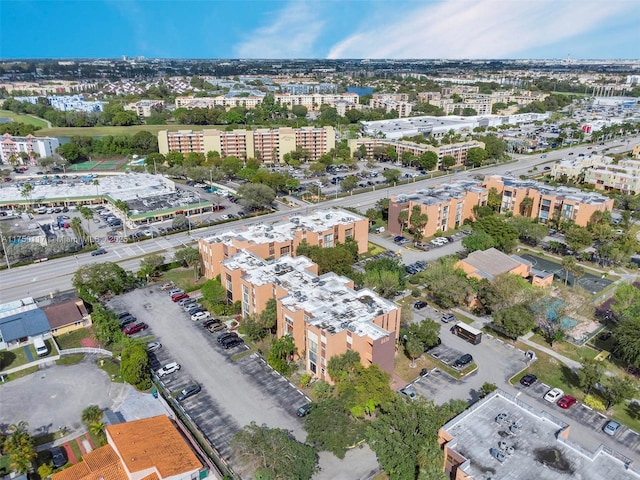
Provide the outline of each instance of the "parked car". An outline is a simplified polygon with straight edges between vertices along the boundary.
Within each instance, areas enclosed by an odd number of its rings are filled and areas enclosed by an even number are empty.
[[[406,387],[402,389],[401,388],[400,393],[401,393],[407,397],[412,400],[415,400],[417,397],[417,395],[415,391],[410,387]]]
[[[146,347],[147,352],[153,352],[159,350],[161,347],[162,349],[162,344],[158,342],[154,341],[150,341],[152,342],[147,342]]]
[[[197,321],[202,320],[209,317],[210,315],[209,313],[204,311],[200,311],[191,315],[191,320],[193,321]]]
[[[520,384],[527,387],[533,385],[537,380],[537,376],[533,374],[525,374],[520,380]]]
[[[91,251],[91,256],[96,256],[104,254],[108,253],[107,252],[104,248],[98,248],[98,249],[92,252]]]
[[[296,415],[299,417],[303,417],[307,415],[311,410],[312,409],[312,405],[311,403],[307,403],[296,410]]]
[[[127,335],[131,335],[147,329],[148,325],[143,322],[139,322],[141,323],[130,324],[125,327],[123,331],[123,333]]]
[[[244,342],[241,338],[237,337],[231,337],[221,342],[221,344],[224,349],[229,349],[237,346],[244,343]]]
[[[181,288],[175,287],[171,289],[170,289],[168,293],[169,293],[170,297],[171,296],[178,293],[184,293],[184,292]]]
[[[461,368],[469,364],[473,361],[473,358],[471,354],[464,354],[459,358],[455,361],[453,366],[457,368]]]
[[[564,394],[563,390],[558,388],[553,388],[546,393],[543,398],[547,401],[553,403],[557,402]]]
[[[415,302],[414,307],[415,309],[419,310],[426,307],[428,305],[427,302],[420,300]]]
[[[160,286],[160,290],[169,290],[175,287],[174,283],[172,282],[168,282]]]
[[[53,446],[49,451],[51,455],[52,459],[52,465],[54,469],[60,468],[67,464],[68,462],[65,451],[62,447],[58,446]]]
[[[180,393],[176,396],[176,400],[178,401],[182,401],[194,395],[195,395],[201,391],[201,386],[197,384],[193,385],[191,385],[187,387],[180,391]]]
[[[162,367],[156,372],[159,377],[163,377],[170,374],[178,371],[181,369],[181,365],[176,362],[172,362],[167,364]]]
[[[212,333],[218,332],[223,330],[226,329],[226,325],[223,323],[213,323],[208,326],[207,329]]]
[[[184,310],[191,315],[197,312],[198,311],[203,311],[202,309],[202,305],[199,303],[193,303],[183,306]]]
[[[395,236],[393,240],[396,243],[400,243],[405,240],[406,240],[406,237],[399,235],[400,236]]]
[[[184,293],[180,294],[177,294],[173,296],[172,297],[172,301],[175,303],[183,299],[188,298],[188,295]]]
[[[558,400],[557,404],[560,408],[567,409],[574,405],[577,401],[578,400],[574,397],[569,395],[564,396]]]
[[[441,319],[444,323],[448,323],[456,320],[456,316],[454,314],[448,313],[443,313]]]
[[[603,430],[605,434],[609,435],[614,436],[617,432],[620,429],[621,425],[618,421],[610,420],[604,425]]]
[[[127,326],[128,325],[133,323],[137,321],[136,317],[130,314],[129,315],[124,317],[120,319],[119,324],[120,322],[120,327],[121,329]]]
[[[192,300],[195,301],[195,299],[191,299],[188,295],[189,294],[185,294],[188,296],[177,302],[179,306],[185,306],[185,305],[187,302]]]

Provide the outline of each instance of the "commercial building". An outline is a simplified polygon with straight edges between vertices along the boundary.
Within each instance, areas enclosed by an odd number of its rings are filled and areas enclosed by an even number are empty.
[[[184,153],[194,152],[205,154],[210,151],[215,151],[224,156],[235,156],[242,159],[259,158],[265,162],[283,162],[285,154],[295,151],[299,147],[303,148],[309,152],[311,160],[315,160],[335,147],[335,130],[330,127],[312,127],[245,130],[238,129],[230,132],[212,129],[207,129],[200,131],[183,130],[175,132],[164,130],[158,132],[159,153],[166,154],[173,151]]]
[[[327,363],[331,357],[350,351],[358,352],[363,366],[377,364],[384,372],[393,373],[395,353],[395,343],[399,333],[400,321],[400,308],[392,302],[378,296],[369,289],[354,290],[352,280],[331,272],[317,277],[317,265],[305,257],[292,257],[287,255],[268,261],[245,250],[234,255],[223,263],[221,276],[229,298],[235,301],[241,301],[243,316],[260,314],[270,299],[277,299],[277,336],[292,335],[299,357],[304,358],[306,370],[318,379],[331,381],[327,371]]]
[[[433,170],[442,169],[441,161],[444,156],[451,156],[456,160],[453,167],[465,165],[469,149],[474,148],[485,148],[485,143],[473,140],[451,144],[447,144],[436,147],[430,144],[425,144],[399,140],[391,140],[361,137],[361,138],[347,140],[352,154],[362,146],[364,146],[368,157],[372,158],[376,147],[384,147],[385,149],[389,146],[393,147],[399,158],[405,152],[411,153],[414,157],[418,157],[428,151],[435,152],[438,158],[438,162]]]
[[[440,185],[431,188],[418,190],[407,194],[401,194],[391,197],[389,205],[388,224],[387,228],[392,234],[399,235],[403,233],[403,228],[398,219],[400,212],[406,210],[409,214],[409,220],[415,206],[419,207],[421,212],[427,215],[428,221],[422,230],[424,237],[429,237],[440,231],[444,231],[460,227],[466,219],[474,219],[473,207],[486,205],[488,197],[488,189],[484,188],[478,181],[461,180],[453,183]]]
[[[18,137],[5,133],[0,142],[0,163],[5,164],[10,164],[15,161],[18,164],[26,164],[19,154],[26,153],[29,158],[29,163],[34,164],[38,158],[52,157],[59,145],[59,139],[51,137],[36,137],[32,135],[28,135],[25,137]]]
[[[611,449],[601,445],[595,452],[591,452],[570,439],[571,426],[545,411],[540,411],[522,401],[500,390],[496,390],[444,425],[438,432],[438,441],[443,450],[443,471],[451,478],[457,480],[486,480],[490,478],[568,480],[579,478],[593,480],[627,480],[640,478],[632,460]]]
[[[160,111],[164,109],[164,100],[139,100],[139,101],[131,103],[125,106],[123,109],[135,112],[139,117],[147,117],[151,116],[154,112]]]
[[[350,238],[358,244],[358,253],[365,253],[368,248],[368,219],[344,210],[335,209],[333,210],[321,210],[305,215],[296,216],[273,224],[257,224],[235,231],[233,230],[209,237],[199,239],[199,248],[203,264],[204,274],[207,278],[214,278],[221,274],[222,262],[244,249],[263,258],[279,258],[286,255],[295,255],[297,249],[302,241],[324,248],[333,247],[337,243],[344,243]]]
[[[484,185],[487,190],[495,188],[502,197],[500,212],[504,214],[509,213],[527,216],[531,218],[539,218],[541,223],[546,223],[555,217],[561,220],[571,220],[579,226],[586,226],[596,211],[613,211],[614,200],[594,192],[584,192],[576,188],[560,186],[555,187],[530,180],[523,180],[497,175],[485,177]]]
[[[530,281],[533,285],[542,287],[551,286],[555,274],[535,269],[530,262],[516,255],[508,255],[494,248],[491,248],[483,251],[474,251],[465,258],[460,260],[456,263],[455,267],[463,270],[468,276],[480,280],[485,279],[492,282],[497,276],[507,273],[519,276]]]
[[[343,102],[349,104],[358,104],[359,98],[358,94],[354,93],[334,94],[322,94],[318,93],[308,94],[296,94],[282,93],[282,94],[274,94],[275,102],[290,107],[297,105],[305,106],[310,111],[319,111],[322,105],[327,105],[334,107],[337,102]]]
[[[83,455],[81,461],[51,476],[51,480],[163,480],[204,478],[206,474],[203,465],[170,419],[163,415],[104,427],[107,444]]]

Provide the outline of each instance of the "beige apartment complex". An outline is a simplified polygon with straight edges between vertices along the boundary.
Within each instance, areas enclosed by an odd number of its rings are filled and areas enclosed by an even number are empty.
[[[161,111],[164,107],[164,100],[140,100],[129,104],[124,107],[125,111],[126,110],[135,112],[139,117],[148,117],[157,111]]]
[[[176,108],[184,108],[188,109],[199,108],[211,108],[222,107],[228,110],[234,107],[240,107],[248,109],[252,109],[261,104],[264,97],[251,95],[245,96],[222,95],[214,97],[202,97],[184,96],[176,97],[175,102]]]
[[[356,93],[333,94],[322,94],[318,93],[306,94],[291,94],[286,93],[282,94],[274,94],[275,102],[290,107],[296,105],[303,105],[310,111],[319,111],[321,105],[327,105],[334,107],[337,103],[341,103],[355,105],[359,103],[359,97]]]
[[[611,157],[589,156],[571,160],[564,160],[555,164],[552,169],[551,174],[556,179],[566,176],[567,178],[576,179],[586,184],[593,185],[595,189],[608,191],[613,190],[632,195],[640,193],[640,160],[630,159],[624,159],[615,163]]]
[[[473,140],[435,147],[430,144],[422,144],[405,141],[368,138],[348,139],[348,144],[352,154],[363,145],[366,149],[368,157],[373,157],[375,147],[383,147],[392,146],[400,157],[404,152],[408,152],[417,157],[428,151],[436,153],[439,161],[435,169],[441,168],[441,161],[444,156],[451,156],[455,158],[456,162],[454,166],[460,166],[465,164],[467,157],[468,150],[472,148],[485,148],[485,143]]]
[[[232,230],[209,237],[199,239],[199,248],[203,264],[204,274],[207,278],[214,278],[220,275],[222,262],[244,249],[263,258],[279,258],[286,255],[295,255],[297,249],[302,241],[324,248],[333,247],[337,243],[344,243],[350,238],[358,244],[358,253],[365,253],[368,248],[368,233],[369,223],[368,219],[342,209],[318,210],[306,215],[295,216],[288,219],[270,224],[258,224],[238,230]]]
[[[561,220],[573,220],[577,225],[585,226],[596,211],[613,211],[613,200],[593,192],[583,192],[575,188],[565,187],[554,187],[530,180],[521,180],[495,175],[486,177],[483,182],[463,180],[392,197],[389,204],[388,230],[392,233],[398,235],[402,234],[403,228],[398,219],[400,211],[408,210],[409,219],[404,226],[408,225],[414,206],[419,206],[421,213],[428,215],[428,223],[421,229],[424,237],[431,237],[437,232],[461,227],[465,219],[474,220],[473,207],[486,205],[490,188],[494,188],[502,198],[500,212],[504,214],[508,213],[539,219],[541,223],[546,223],[555,217]],[[530,204],[524,203],[525,198],[531,199]]]
[[[298,358],[304,359],[306,370],[318,379],[331,381],[327,371],[327,365],[330,357],[343,354],[349,350],[358,352],[363,365],[367,366],[376,363],[382,370],[392,374],[394,365],[395,351],[400,325],[400,308],[392,302],[378,296],[369,289],[353,290],[353,280],[330,273],[317,276],[317,265],[307,258],[286,256],[266,261],[256,254],[243,250],[223,262],[221,278],[229,299],[241,302],[243,317],[259,314],[271,298],[277,301],[277,336],[291,335],[296,346]]]
[[[184,153],[194,152],[205,154],[210,151],[215,151],[224,156],[235,156],[243,159],[258,158],[265,162],[283,162],[285,154],[295,151],[298,146],[310,152],[310,158],[314,161],[335,147],[335,130],[331,127],[312,127],[292,128],[284,127],[279,129],[234,130],[229,132],[215,129],[207,129],[200,131],[183,130],[175,132],[164,130],[158,132],[159,153],[166,154],[173,151]]]

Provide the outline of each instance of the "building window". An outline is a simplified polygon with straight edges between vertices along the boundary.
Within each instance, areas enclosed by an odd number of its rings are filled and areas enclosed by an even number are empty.
[[[283,255],[289,254],[291,250],[291,248],[290,246],[280,247],[280,253],[281,257]]]
[[[269,244],[269,255],[272,256],[275,254],[275,247],[273,242],[272,242],[270,243]]]

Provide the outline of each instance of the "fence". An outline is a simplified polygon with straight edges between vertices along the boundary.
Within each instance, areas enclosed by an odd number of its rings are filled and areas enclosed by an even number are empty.
[[[60,350],[60,356],[76,354],[86,354],[103,355],[113,357],[113,352],[101,348],[85,347],[81,348],[72,348],[68,349]]]

